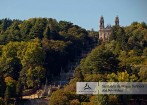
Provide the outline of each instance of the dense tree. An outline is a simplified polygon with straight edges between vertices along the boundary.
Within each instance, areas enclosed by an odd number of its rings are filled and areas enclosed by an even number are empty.
[[[98,82],[96,81],[123,82],[131,82],[146,81],[146,67],[147,63],[146,56],[146,32],[146,24],[141,24],[136,22],[131,25],[127,27],[123,27],[115,26],[112,29],[112,33],[110,38],[110,42],[106,42],[101,45],[97,47],[89,53],[87,57],[81,60],[80,64],[75,70],[75,74],[74,78],[70,81],[70,84],[64,87],[64,89],[63,93],[70,91],[73,92],[75,83],[81,81],[90,81]],[[103,105],[108,104],[112,105],[119,104],[119,103],[126,104],[128,103],[131,96],[119,95],[100,95],[86,97],[91,100],[89,101],[91,102],[81,101],[78,99],[80,98],[75,98],[76,97],[75,93],[71,94],[70,92],[70,97],[75,97],[71,98],[71,102],[75,102],[75,99],[78,104],[78,100],[83,104],[86,105]],[[68,36],[68,31],[69,31],[71,35],[78,34],[73,31],[74,29],[75,31],[76,27],[71,27],[70,30],[60,32],[60,34],[64,36],[64,35]]]
[[[7,77],[5,78],[6,88],[4,98],[5,105],[8,105],[10,101],[10,97],[11,98],[16,96],[16,91],[15,90],[16,86],[16,82],[13,78],[9,77]]]
[[[50,38],[50,30],[49,25],[47,25],[43,34],[44,38],[50,39],[48,38]]]
[[[31,22],[26,20],[26,21],[23,22],[20,26],[20,31],[22,38],[21,40],[28,40],[30,38],[28,36],[30,32],[30,28],[31,29],[33,24],[31,24]]]
[[[20,31],[19,24],[21,24],[17,21],[14,21],[10,27],[9,26],[8,30],[5,31],[5,33],[7,37],[7,42],[11,40],[12,41],[20,41],[21,36]]]
[[[46,21],[48,21],[44,18],[37,18],[35,23],[32,27],[29,34],[30,38],[32,39],[36,37],[38,37],[40,39],[44,38],[43,37],[43,33],[45,25],[46,27]]]
[[[12,20],[6,18],[1,20],[0,21],[0,33],[4,33],[8,27],[12,24]]]
[[[73,26],[73,23],[68,22],[64,21],[59,21],[59,27],[61,31],[66,31]]]
[[[68,98],[65,93],[61,90],[57,90],[57,91],[53,93],[50,99],[50,100],[49,104],[52,105],[69,105],[69,101]],[[60,95],[59,96],[59,94],[60,94]]]
[[[11,77],[6,77],[5,79],[6,87],[9,88],[10,95],[11,97],[15,97],[16,95],[16,88],[15,90],[16,86],[16,80],[15,80]],[[6,89],[6,91],[7,91],[7,90]]]
[[[76,57],[81,55],[82,51],[86,49],[90,46],[94,46],[97,41],[97,37],[98,33],[93,30],[88,31],[70,22],[64,21],[59,21],[59,23],[56,19],[48,18],[30,18],[30,19],[21,21],[19,20],[1,19],[0,22],[0,87],[0,101],[2,102],[4,98],[6,105],[11,98],[15,98],[19,99],[22,95],[22,91],[29,88],[34,89],[38,88],[45,83],[45,78],[51,81],[53,76],[59,76],[62,67],[62,71],[68,71],[68,64],[73,61]],[[75,73],[74,77],[64,89],[56,91],[51,97],[51,104],[55,103],[64,105],[69,104],[81,104],[86,101],[88,105],[93,104],[106,104],[106,100],[110,103],[118,102],[118,100],[123,98],[112,95],[91,96],[83,95],[75,95],[76,87],[76,82],[81,81],[125,81],[146,81],[147,51],[147,27],[146,23],[142,23],[134,22],[129,26],[125,27],[115,26],[112,27],[112,31],[109,42],[106,42],[92,50],[87,57],[82,59],[79,66],[75,69]]]
[[[4,97],[5,85],[4,78],[2,74],[0,72],[0,97]]]
[[[5,105],[8,105],[10,101],[10,96],[11,98],[10,93],[10,87],[8,85],[6,88],[4,100],[5,101]]]
[[[74,99],[76,100],[72,100],[70,103],[70,105],[81,105],[78,99]]]
[[[86,73],[97,73],[112,72],[112,71],[115,72],[117,71],[118,63],[118,61],[115,55],[109,50],[105,49],[106,48],[102,46],[98,46],[100,47],[95,48],[89,55],[85,60],[84,59],[82,63],[81,61],[81,67],[83,72]]]
[[[10,76],[14,78],[15,79],[17,79],[19,75],[20,67],[21,69],[20,61],[17,56],[17,52],[18,44],[17,42],[13,43],[14,42],[11,42],[9,43],[5,46],[2,48],[2,57],[0,59],[0,67],[2,70],[4,74],[4,76]]]
[[[4,105],[4,101],[3,98],[0,97],[0,105]]]
[[[23,86],[20,79],[18,79],[16,86],[16,94],[17,100],[21,99],[22,97]]]
[[[141,81],[146,82],[147,80],[147,67],[146,66],[142,66],[144,67],[141,67],[139,73],[138,74],[140,77]]]
[[[127,50],[127,43],[126,45],[127,39],[126,34],[124,28],[119,26],[113,26],[112,28],[112,32],[110,36],[110,41],[114,40],[118,42],[116,43],[119,43],[119,47],[123,50]]]
[[[127,71],[123,72],[117,72],[117,74],[113,73],[107,75],[108,80],[107,78],[107,80],[110,82],[137,82],[138,79],[135,74],[131,75],[127,73]]]
[[[107,105],[108,103],[108,96],[106,95],[97,95],[92,97],[91,97],[89,105]]]

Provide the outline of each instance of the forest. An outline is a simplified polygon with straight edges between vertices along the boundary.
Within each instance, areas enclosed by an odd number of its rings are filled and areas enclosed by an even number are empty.
[[[142,23],[136,22],[134,22],[130,25],[125,27],[117,26],[113,26],[112,28],[112,32],[110,36],[110,40],[108,41],[103,42],[99,41],[99,45],[90,52],[87,57],[82,59],[79,66],[77,68],[76,66],[74,77],[75,78],[71,79],[70,83],[63,88],[56,91],[52,94],[50,101],[50,105],[104,105],[133,105],[129,102],[132,100],[142,100],[146,100],[146,95],[121,95],[115,94],[103,95],[97,94],[99,95],[86,95],[76,94],[76,82],[147,82],[147,24],[143,22]],[[143,103],[132,104],[135,105],[143,105],[147,103]]]
[[[0,103],[7,105],[11,103],[11,99],[15,99],[17,100],[21,99],[23,91],[27,89],[32,89],[36,90],[40,88],[44,84],[46,79],[50,82],[56,77],[58,77],[60,73],[62,67],[65,72],[68,71],[67,66],[69,62],[74,60],[76,56],[80,55],[82,51],[88,46],[92,44],[96,38],[91,36],[95,34],[91,34],[89,36],[90,31],[87,31],[79,26],[73,24],[73,23],[65,21],[56,21],[56,19],[48,18],[31,18],[27,20],[10,20],[12,19],[0,19]]]
[[[55,78],[53,77],[58,77],[61,71],[62,67],[64,71],[68,71],[67,66],[69,62],[74,60],[74,59],[81,54],[82,50],[86,49],[89,45],[93,45],[94,42],[99,44],[89,53],[87,57],[80,60],[80,65],[75,68],[74,78],[70,80],[69,84],[65,85],[64,88],[60,89],[56,91],[51,95],[49,104],[52,105],[107,105],[108,102],[111,105],[118,105],[121,103],[127,105],[128,101],[135,96],[131,95],[127,96],[128,95],[80,95],[76,94],[76,82],[82,82],[86,81],[97,82],[101,81],[106,82],[112,81],[115,82],[147,82],[147,24],[143,22],[142,23],[134,22],[130,25],[125,27],[117,26],[112,26],[112,32],[110,36],[110,40],[104,42],[98,39],[98,32],[93,30],[89,31],[84,29],[79,26],[67,21],[59,21],[59,23],[56,19],[48,18],[31,18],[27,20],[11,20],[11,19],[0,19],[0,105],[9,105],[13,99],[20,100],[22,96],[23,91],[27,89],[32,89],[36,90],[40,88],[44,84],[46,77],[50,82]]]

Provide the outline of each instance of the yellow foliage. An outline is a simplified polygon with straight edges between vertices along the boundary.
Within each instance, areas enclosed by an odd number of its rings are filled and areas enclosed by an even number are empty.
[[[78,99],[75,99],[71,101],[70,104],[71,105],[81,105]]]
[[[109,95],[109,102],[113,105],[118,102],[118,96],[116,95]]]
[[[127,71],[123,72],[119,72],[117,73],[118,77],[118,81],[123,82],[129,82],[129,73],[128,75]]]
[[[113,73],[107,75],[107,79],[109,79],[106,81],[113,82],[131,82],[139,80],[138,79],[135,74],[131,75],[129,75],[127,71],[123,71],[125,72],[117,72],[117,74]]]
[[[6,77],[5,80],[6,85],[9,86],[13,86],[17,83],[16,82],[12,77]]]

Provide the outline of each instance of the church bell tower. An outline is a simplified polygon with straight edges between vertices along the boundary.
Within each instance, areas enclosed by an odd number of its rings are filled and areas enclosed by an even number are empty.
[[[100,29],[104,29],[104,20],[103,16],[101,16],[100,21]]]
[[[115,19],[115,25],[118,26],[119,26],[119,19],[118,15]]]

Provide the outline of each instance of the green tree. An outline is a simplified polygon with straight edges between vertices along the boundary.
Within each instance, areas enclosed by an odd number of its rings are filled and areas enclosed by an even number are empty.
[[[61,90],[58,90],[54,92],[51,96],[49,104],[52,105],[69,105],[69,101],[68,98],[65,93]],[[60,94],[60,95],[59,96],[59,94]]]
[[[107,81],[112,82],[137,82],[138,81],[138,77],[134,74],[131,75],[127,73],[129,72],[125,71],[123,72],[117,72],[117,74],[113,73],[107,75]]]
[[[91,97],[90,102],[89,104],[92,105],[108,105],[108,96],[106,95],[98,95]]]
[[[20,41],[21,37],[19,25],[20,23],[20,21],[14,21],[10,27],[8,27],[10,28],[6,30],[5,33],[7,36],[7,42],[10,41]]]
[[[3,98],[0,97],[0,105],[4,105],[4,101]]]
[[[20,75],[23,85],[27,85],[29,87],[34,87],[36,89],[40,85],[41,81],[45,76],[45,70],[43,66],[44,64],[45,56],[45,52],[41,46],[41,44],[39,40],[38,39],[34,39],[33,41],[25,43],[27,45],[21,48],[23,48],[22,50],[20,47],[20,49],[17,54],[18,54],[18,57],[21,61],[21,65],[22,63],[23,68],[20,73]]]
[[[2,74],[0,72],[0,97],[4,97],[5,85],[4,78]]]
[[[81,105],[78,99],[75,99],[71,101],[70,104],[71,105]]]
[[[35,23],[31,29],[29,35],[30,39],[38,38],[41,39],[43,38],[43,34],[45,26],[46,26],[46,21],[48,21],[44,18],[36,18],[35,21],[36,19]]]
[[[43,34],[44,38],[50,39],[48,38],[50,38],[50,30],[49,25],[47,25]]]
[[[99,46],[93,50],[92,51],[86,58],[84,62],[81,62],[81,68],[83,72],[88,73],[94,73],[101,72],[99,73],[109,72],[113,72],[111,71],[115,72],[117,71],[118,63],[118,61],[115,55],[109,50],[105,49],[105,47],[101,46]]]
[[[12,24],[12,20],[6,18],[1,20],[0,29],[0,33],[4,33],[11,24]]]
[[[32,67],[28,69],[26,73],[27,81],[26,82],[28,87],[34,87],[32,88],[36,89],[40,86],[41,82],[42,81],[40,80],[45,78],[45,69],[43,67],[39,66],[35,66],[33,69]]]
[[[11,77],[7,77],[5,78],[6,88],[8,88],[10,96],[11,97],[15,97],[16,95],[16,81]]]
[[[2,51],[2,57],[0,59],[0,67],[4,74],[4,76],[10,76],[17,80],[19,75],[19,73],[21,66],[20,61],[17,56],[17,49],[19,46],[20,45],[16,42],[11,42],[7,44],[8,45],[3,46]]]
[[[147,80],[147,70],[146,66],[142,66],[144,67],[141,67],[139,73],[138,74],[140,77],[141,81],[146,82]]]
[[[5,101],[5,105],[8,105],[10,101],[10,96],[11,98],[10,93],[10,87],[8,85],[6,88],[4,100]]]
[[[41,44],[39,40],[40,39],[34,39],[33,41],[27,42],[25,47],[21,50],[18,52],[18,57],[21,61],[22,66],[28,65],[29,66],[36,64],[35,65],[39,64],[37,65],[42,65],[44,61],[45,56],[45,52],[43,50],[41,46]]]
[[[23,86],[20,79],[18,79],[16,86],[16,94],[17,100],[22,99],[22,96]]]
[[[20,31],[22,38],[22,40],[28,40],[29,38],[29,36],[28,36],[32,27],[33,23],[32,25],[31,22],[29,20],[27,21],[28,20],[24,21],[23,22],[20,26]]]
[[[66,31],[70,28],[72,27],[73,23],[68,22],[64,21],[59,21],[59,27],[61,31]]]

